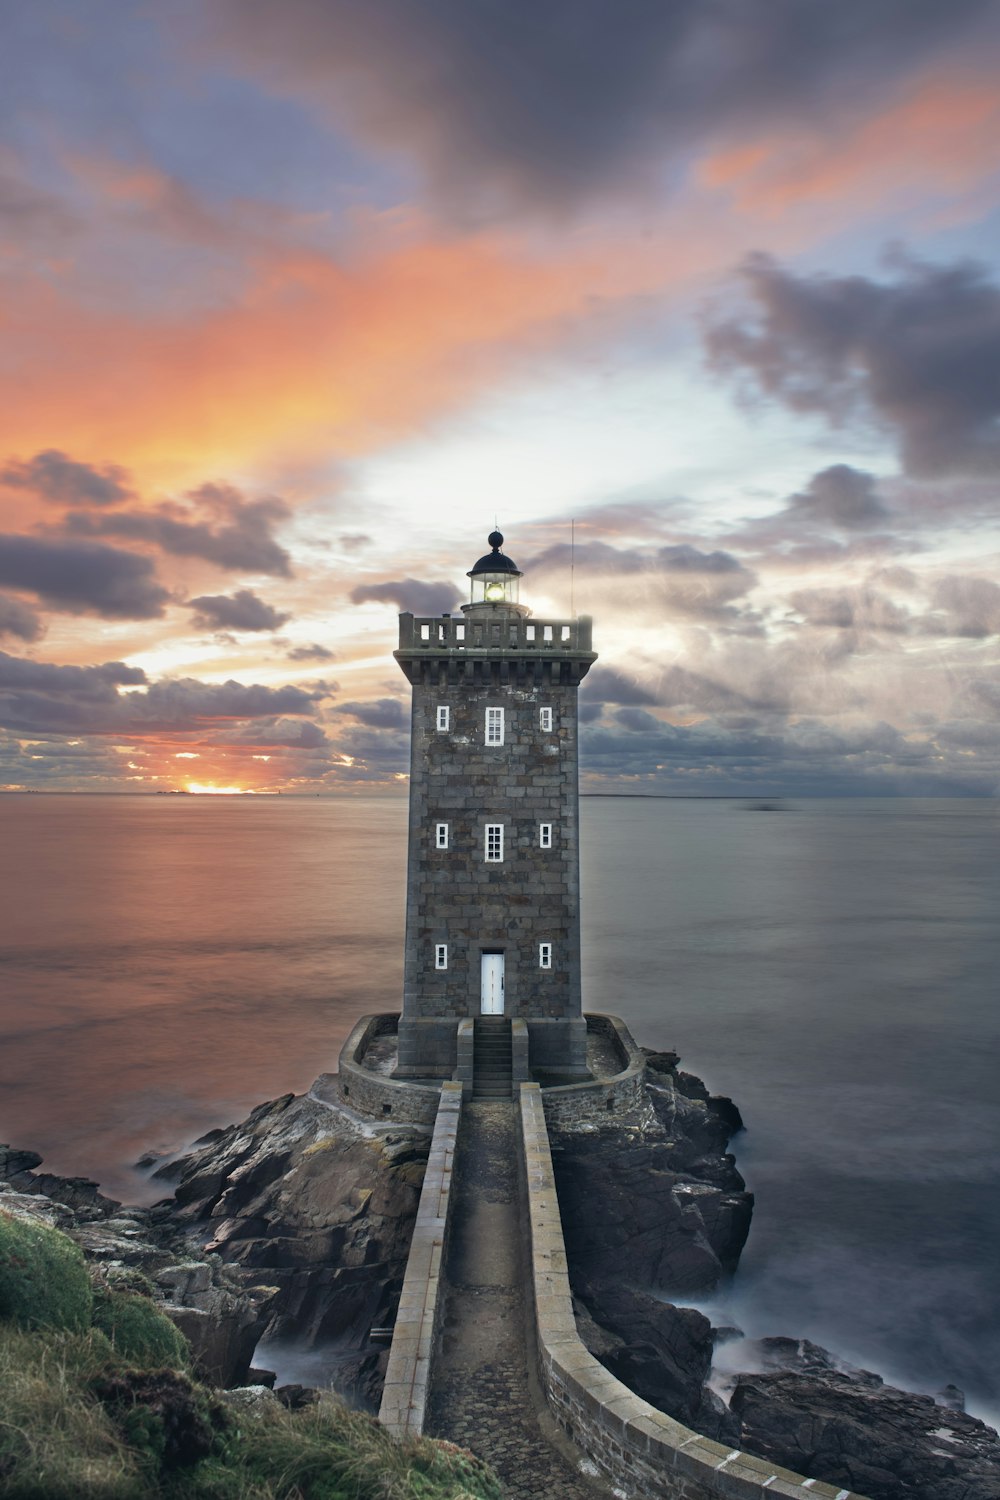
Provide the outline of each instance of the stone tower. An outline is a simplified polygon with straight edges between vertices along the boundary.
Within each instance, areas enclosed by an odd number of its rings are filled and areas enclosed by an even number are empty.
[[[399,1024],[397,1077],[450,1077],[455,1067],[458,1022],[485,1014],[522,1018],[527,1023],[531,1069],[553,1082],[586,1078],[586,1029],[581,1009],[578,805],[578,687],[594,660],[590,618],[537,621],[519,600],[520,570],[501,550],[504,537],[496,531],[487,538],[492,549],[471,568],[471,602],[462,606],[462,615],[421,618],[401,613],[397,660],[412,686],[412,726],[403,1012]]]

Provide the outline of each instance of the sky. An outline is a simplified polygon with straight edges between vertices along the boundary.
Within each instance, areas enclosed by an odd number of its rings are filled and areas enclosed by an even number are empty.
[[[3,8],[0,41],[0,790],[405,792],[408,757],[407,684],[392,659],[399,610],[441,614],[468,599],[466,574],[498,522],[536,616],[594,615],[598,661],[580,691],[583,790],[676,795],[998,795],[1000,766],[1000,0],[546,0],[86,0],[35,0]]]

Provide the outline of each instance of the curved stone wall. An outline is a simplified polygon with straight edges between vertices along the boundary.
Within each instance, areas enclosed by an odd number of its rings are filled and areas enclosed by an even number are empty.
[[[400,1014],[393,1012],[362,1017],[351,1032],[340,1053],[338,1073],[332,1083],[337,1096],[346,1107],[377,1119],[396,1119],[432,1125],[436,1119],[440,1095],[440,1087],[399,1080],[363,1067],[363,1059],[370,1044],[377,1037],[396,1030]]]
[[[527,1229],[534,1307],[533,1327],[541,1386],[554,1417],[573,1440],[623,1492],[650,1500],[772,1500],[776,1495],[801,1500],[864,1500],[851,1492],[804,1477],[737,1450],[729,1450],[678,1423],[631,1392],[588,1351],[579,1336],[573,1312],[565,1248],[546,1125],[549,1094],[571,1093],[573,1088],[541,1091],[536,1083],[520,1085],[522,1208]]]
[[[611,1043],[621,1063],[621,1070],[607,1078],[599,1078],[575,1084],[546,1087],[542,1092],[546,1123],[557,1128],[622,1114],[647,1107],[644,1086],[645,1057],[621,1019],[611,1015],[587,1014],[586,1019],[588,1032],[600,1034]]]

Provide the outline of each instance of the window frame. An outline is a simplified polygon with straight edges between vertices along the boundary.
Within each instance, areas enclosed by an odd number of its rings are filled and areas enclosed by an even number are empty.
[[[539,721],[541,733],[551,733],[554,729],[554,712],[552,706],[542,706],[539,710]]]
[[[435,848],[438,850],[448,850],[450,846],[450,824],[447,822],[437,822],[435,826]]]
[[[553,847],[553,824],[550,822],[540,822],[538,826],[539,832],[539,848],[548,850]]]
[[[486,823],[484,837],[484,862],[491,863],[504,863],[504,823]]]
[[[450,705],[438,704],[436,708],[436,732],[446,732],[450,731]]]
[[[446,971],[448,968],[448,943],[435,943],[435,971]]]
[[[538,947],[538,969],[551,971],[553,966],[553,945],[551,941],[546,942],[539,942]]]
[[[484,742],[487,747],[495,747],[502,746],[505,742],[505,714],[503,706],[487,706],[485,710]]]

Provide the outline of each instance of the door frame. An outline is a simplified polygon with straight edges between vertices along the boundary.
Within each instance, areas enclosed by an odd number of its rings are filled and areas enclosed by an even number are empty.
[[[505,950],[498,948],[485,948],[481,949],[479,1015],[505,1015]],[[499,959],[500,1001],[499,1009],[486,1009],[486,977],[488,970],[486,959]]]

